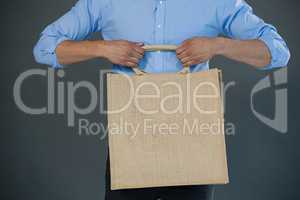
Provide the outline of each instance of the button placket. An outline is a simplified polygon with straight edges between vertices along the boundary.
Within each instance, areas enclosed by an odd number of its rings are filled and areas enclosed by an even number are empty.
[[[155,28],[155,40],[156,44],[163,44],[164,42],[164,37],[165,17],[165,0],[159,0],[161,1],[156,1],[158,2],[157,7],[156,14],[156,18],[155,23],[156,21]],[[163,61],[163,55],[159,53],[156,62],[157,66],[163,66],[164,62]]]

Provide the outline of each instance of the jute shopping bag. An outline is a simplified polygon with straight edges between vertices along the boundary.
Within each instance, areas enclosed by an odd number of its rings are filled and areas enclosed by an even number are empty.
[[[221,71],[216,69],[200,72],[190,73],[186,69],[180,73],[148,74],[135,68],[136,75],[131,76],[111,73],[107,75],[107,91],[110,165],[111,175],[111,190],[122,189],[190,185],[224,184],[228,183],[228,175],[224,132],[223,105],[221,87]],[[175,50],[173,46],[146,46],[145,50]]]

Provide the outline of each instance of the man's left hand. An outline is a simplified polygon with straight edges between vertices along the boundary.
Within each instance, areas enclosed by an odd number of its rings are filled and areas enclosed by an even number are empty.
[[[217,41],[218,41],[218,38],[217,38],[195,37],[194,38],[186,40],[177,48],[176,53],[178,58],[182,63],[185,66],[189,66],[194,65],[205,62],[205,61],[209,60],[217,54],[220,48],[220,46]]]

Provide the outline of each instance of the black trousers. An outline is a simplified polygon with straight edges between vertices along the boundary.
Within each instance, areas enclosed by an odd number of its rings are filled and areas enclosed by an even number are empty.
[[[105,200],[213,200],[214,192],[213,186],[187,186],[165,187],[150,188],[140,189],[112,190],[110,188],[110,172],[109,161],[107,161],[106,176],[106,189]]]

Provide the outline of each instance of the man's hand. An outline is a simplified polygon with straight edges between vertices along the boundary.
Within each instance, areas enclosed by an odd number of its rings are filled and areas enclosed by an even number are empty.
[[[216,38],[194,37],[194,38],[186,40],[177,48],[176,53],[178,58],[182,63],[185,66],[195,65],[206,61],[217,55],[220,48],[220,46],[218,42],[218,38],[217,38]]]
[[[116,40],[114,41],[102,41],[100,42],[104,45],[101,45],[101,52],[103,53],[103,57],[107,59],[114,64],[131,67],[137,67],[140,59],[142,58],[144,54],[143,43],[139,43],[131,42],[124,40]]]

